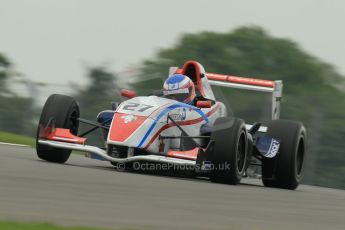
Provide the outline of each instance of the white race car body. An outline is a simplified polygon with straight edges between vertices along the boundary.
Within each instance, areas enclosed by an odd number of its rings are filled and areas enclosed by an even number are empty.
[[[206,73],[200,63],[193,61],[187,61],[181,69],[171,66],[169,74],[180,73],[189,76],[195,84],[198,98],[202,101],[208,101],[210,105],[198,108],[197,104],[191,105],[169,99],[159,96],[142,96],[134,97],[122,102],[115,110],[110,112],[111,120],[110,127],[105,127],[100,124],[101,127],[109,129],[105,142],[105,149],[85,144],[86,139],[78,136],[71,135],[68,130],[60,129],[40,137],[38,144],[59,148],[72,149],[89,152],[91,157],[99,157],[104,160],[115,162],[149,161],[182,164],[195,164],[200,149],[206,149],[200,143],[203,137],[201,130],[203,126],[207,126],[212,127],[217,118],[227,116],[227,110],[223,103],[216,100],[210,85],[214,85],[266,92],[272,93],[272,119],[278,119],[280,108],[279,108],[282,89],[282,85],[281,81],[275,81],[246,78],[218,74]],[[184,137],[180,136],[186,136],[191,139],[195,145],[191,148],[185,148],[182,146]],[[265,131],[265,127],[260,127],[259,131]],[[248,129],[252,126],[248,125]]]
[[[279,120],[282,85],[282,81],[263,80],[210,73],[206,73],[204,69],[198,62],[189,61],[184,64],[183,68],[171,67],[169,74],[182,74],[188,76],[194,84],[195,90],[195,96],[189,104],[170,99],[171,95],[164,95],[165,91],[157,90],[149,96],[136,96],[136,91],[121,89],[121,96],[127,99],[119,103],[112,103],[112,110],[105,110],[100,112],[97,117],[96,122],[80,118],[80,110],[77,102],[74,98],[64,95],[53,94],[47,100],[43,108],[38,126],[36,151],[39,158],[52,162],[63,163],[67,161],[72,150],[84,151],[89,158],[110,161],[112,165],[119,169],[150,170],[187,171],[192,172],[194,176],[208,177],[212,182],[238,185],[244,175],[250,175],[248,168],[260,166],[262,174],[262,181],[265,186],[289,189],[296,189],[303,176],[303,165],[306,147],[306,130],[300,121]],[[245,123],[243,119],[227,116],[227,111],[223,103],[216,100],[212,91],[211,85],[272,93],[272,120],[265,123],[264,127],[259,120],[252,125]],[[104,146],[95,146],[87,145],[85,136],[97,129],[101,129],[101,134],[104,142]],[[80,123],[91,125],[90,129],[78,133]]]
[[[215,103],[211,108],[200,108],[168,99],[155,96],[149,96],[145,97],[137,97],[126,101],[120,104],[116,111],[112,122],[107,140],[108,144],[128,146],[128,147],[141,148],[151,153],[157,153],[164,154],[171,149],[178,149],[180,146],[180,139],[167,139],[160,141],[159,136],[181,136],[181,131],[168,119],[168,115],[182,127],[189,135],[194,136],[200,135],[200,129],[202,125],[208,124],[212,125],[216,118],[226,115],[225,106],[220,102]],[[163,144],[165,149],[159,150],[159,146]]]

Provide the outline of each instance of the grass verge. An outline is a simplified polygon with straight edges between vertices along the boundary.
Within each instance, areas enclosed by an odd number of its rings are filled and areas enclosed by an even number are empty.
[[[0,131],[0,142],[4,142],[16,144],[28,145],[34,147],[35,145],[35,139],[31,137],[15,134],[7,132]]]
[[[0,229],[3,230],[102,230],[98,228],[78,227],[63,227],[51,224],[45,223],[21,223],[10,221],[0,221]]]
[[[17,144],[27,145],[35,148],[36,145],[35,140],[34,138],[16,134],[11,133],[7,132],[0,131],[0,142],[4,142],[8,143]],[[84,156],[86,154],[83,152],[74,150],[72,153],[75,154]]]

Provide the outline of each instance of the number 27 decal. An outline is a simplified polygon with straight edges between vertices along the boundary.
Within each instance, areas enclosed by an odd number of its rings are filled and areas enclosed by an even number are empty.
[[[144,112],[144,111],[154,107],[154,106],[142,104],[136,103],[129,103],[123,107],[123,110],[136,111],[140,112]]]

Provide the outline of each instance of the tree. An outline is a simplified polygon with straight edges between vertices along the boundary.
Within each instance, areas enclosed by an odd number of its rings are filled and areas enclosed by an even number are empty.
[[[309,150],[307,160],[306,182],[321,185],[345,188],[345,180],[343,176],[345,169],[345,158],[342,153],[345,145],[342,139],[345,135],[345,119],[343,110],[345,107],[344,92],[339,90],[335,85],[344,85],[344,78],[334,70],[332,66],[323,62],[302,50],[295,42],[287,39],[272,37],[259,27],[242,27],[228,33],[221,33],[205,32],[194,34],[185,34],[174,47],[160,50],[154,58],[144,61],[141,70],[141,81],[133,84],[134,87],[144,94],[161,87],[170,66],[181,66],[187,60],[193,59],[202,63],[208,72],[224,73],[241,76],[248,76],[273,80],[280,79],[284,81],[284,94],[281,118],[286,119],[302,120],[307,127],[309,139]],[[230,104],[235,116],[246,118],[247,123],[269,118],[269,103],[270,98],[257,93],[214,87],[217,96],[229,106]],[[146,83],[145,78],[149,79]]]
[[[85,89],[81,90],[76,96],[76,97],[80,104],[81,117],[91,120],[96,120],[98,113],[104,110],[111,110],[111,102],[116,102],[120,101],[120,93],[119,82],[116,74],[111,73],[107,68],[102,66],[99,66],[88,69],[88,76],[89,82]],[[89,143],[101,146],[103,141],[100,137],[99,133],[94,132],[89,135]],[[84,132],[89,127],[85,126],[80,126],[80,133]]]
[[[11,64],[8,59],[4,55],[0,53],[0,95],[3,95],[9,93],[6,82],[9,77],[10,76],[9,71],[11,67]]]
[[[120,100],[120,89],[118,84],[117,86],[118,81],[117,76],[109,71],[104,67],[95,67],[88,70],[88,75],[89,83],[86,88],[80,91],[76,96],[76,97],[80,103],[81,109],[81,115],[88,119],[94,120],[99,112],[107,109],[111,109],[111,102],[118,101]]]
[[[14,77],[13,65],[10,61],[5,55],[0,53],[0,130],[33,136],[35,132],[33,121],[35,115],[34,102],[33,98],[20,96],[15,93],[11,91],[7,83]]]

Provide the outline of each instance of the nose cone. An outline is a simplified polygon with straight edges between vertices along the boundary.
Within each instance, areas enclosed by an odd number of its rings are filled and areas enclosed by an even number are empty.
[[[109,139],[110,141],[123,142],[127,140],[131,135],[135,133],[135,132],[145,121],[148,117],[122,113],[116,113],[113,120],[110,131],[109,135]]]

